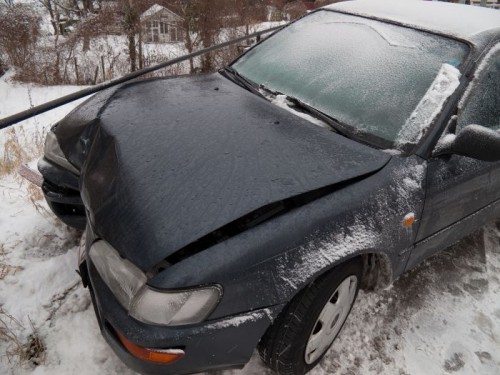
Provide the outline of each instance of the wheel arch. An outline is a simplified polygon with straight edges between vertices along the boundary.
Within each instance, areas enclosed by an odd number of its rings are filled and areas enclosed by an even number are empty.
[[[362,259],[363,265],[362,281],[361,279],[360,289],[367,290],[379,290],[387,287],[393,282],[393,271],[391,262],[388,256],[381,252],[369,252],[358,255]]]
[[[313,274],[294,291],[294,293],[287,298],[287,302],[283,304],[283,308],[305,289],[322,277],[336,269],[338,267],[345,263],[358,260],[361,264],[362,268],[362,276],[359,285],[359,290],[372,291],[380,290],[389,286],[392,282],[394,278],[393,266],[388,255],[380,251],[369,250],[354,253],[347,257],[340,259],[336,262],[329,265],[318,272]]]

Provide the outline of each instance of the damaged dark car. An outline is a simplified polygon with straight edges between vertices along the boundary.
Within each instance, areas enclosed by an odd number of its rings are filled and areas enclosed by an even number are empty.
[[[38,166],[44,178],[43,192],[54,213],[66,224],[85,230],[85,249],[79,269],[84,283],[89,288],[102,333],[116,354],[131,368],[147,374],[183,374],[245,365],[256,347],[265,363],[280,374],[304,374],[318,363],[341,331],[360,288],[379,288],[500,214],[500,100],[499,96],[500,54],[500,13],[486,9],[439,3],[408,2],[399,8],[388,2],[356,1],[333,5],[313,12],[283,28],[244,53],[234,63],[215,74],[134,81],[96,94],[53,127],[47,138],[45,153]]]

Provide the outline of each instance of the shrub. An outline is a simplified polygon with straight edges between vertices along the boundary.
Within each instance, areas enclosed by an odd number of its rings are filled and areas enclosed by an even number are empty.
[[[35,51],[37,41],[40,34],[40,17],[37,15],[32,6],[25,4],[15,4],[11,6],[3,7],[0,13],[0,50],[10,65],[18,67],[23,67],[26,63],[30,62]]]

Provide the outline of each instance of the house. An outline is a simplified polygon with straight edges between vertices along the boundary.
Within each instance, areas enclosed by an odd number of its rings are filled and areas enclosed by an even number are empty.
[[[177,14],[163,6],[155,4],[141,15],[141,22],[144,32],[144,42],[165,43],[172,43],[184,41],[183,26],[183,18]]]
[[[500,1],[498,0],[470,0],[470,4],[472,5],[488,7],[493,8],[500,9]]]

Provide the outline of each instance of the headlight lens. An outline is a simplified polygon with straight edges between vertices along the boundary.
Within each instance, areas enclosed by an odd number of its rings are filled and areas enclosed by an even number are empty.
[[[132,302],[130,311],[130,315],[139,320],[148,323],[178,325],[197,323],[206,319],[216,306],[221,296],[220,288],[213,286],[182,291],[168,292],[157,291],[145,286]]]
[[[47,159],[79,176],[79,171],[67,160],[62,151],[55,135],[53,131],[49,131],[46,137],[44,150],[44,154]]]
[[[108,244],[104,241],[97,241],[92,246],[90,250],[89,255],[100,276],[111,290],[120,303],[128,310],[130,303],[139,290],[145,285],[147,279],[140,269],[127,260],[121,258],[117,252]]]
[[[117,252],[106,242],[101,240],[94,243],[90,250],[89,255],[99,274],[124,308],[128,310],[130,315],[136,319],[146,323],[164,325],[180,325],[197,323],[205,320],[214,309],[218,303],[222,294],[222,288],[217,285],[181,290],[170,291],[153,289],[146,284],[147,279],[143,272],[127,260],[121,258]]]

